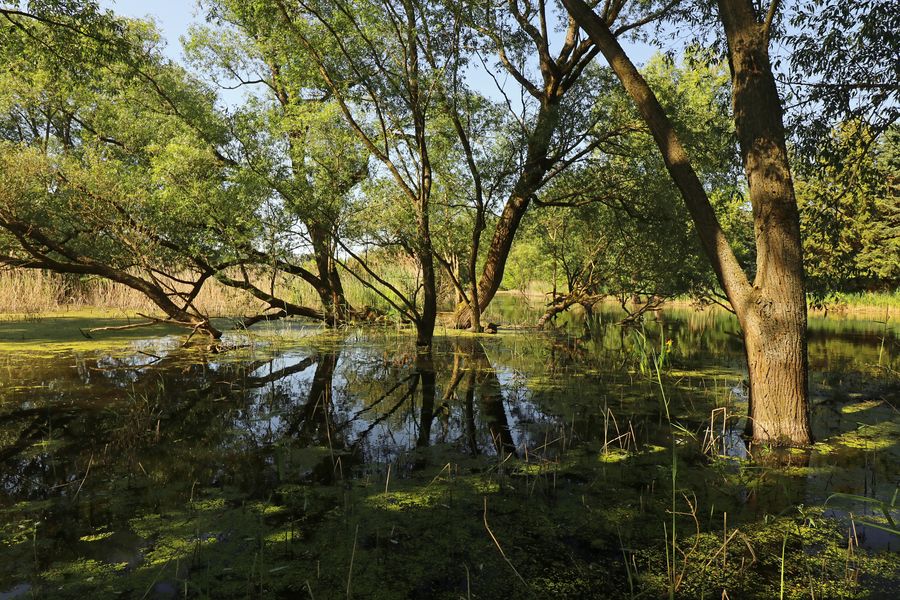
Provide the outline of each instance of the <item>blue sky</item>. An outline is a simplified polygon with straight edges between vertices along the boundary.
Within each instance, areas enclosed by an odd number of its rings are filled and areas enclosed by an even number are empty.
[[[180,39],[186,35],[191,24],[203,24],[203,18],[195,0],[160,0],[149,2],[142,0],[98,0],[102,7],[112,9],[116,14],[136,18],[152,18],[166,41],[166,55],[173,60],[183,63],[185,59]],[[242,103],[245,94],[243,90],[218,90],[221,103],[226,106],[236,106]]]
[[[144,18],[150,16],[156,21],[162,33],[168,42],[167,52],[170,57],[180,61],[182,57],[180,37],[187,33],[188,27],[192,22],[201,22],[202,18],[194,15],[197,11],[196,3],[192,0],[168,0],[148,2],[144,0],[100,0],[100,5],[105,8],[110,8],[117,14],[131,17]]]

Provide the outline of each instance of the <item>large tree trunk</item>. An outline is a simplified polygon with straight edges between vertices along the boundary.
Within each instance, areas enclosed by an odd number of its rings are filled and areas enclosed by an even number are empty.
[[[760,298],[759,309],[746,311],[741,321],[746,349],[750,387],[750,423],[754,441],[771,444],[806,445],[812,441],[809,419],[807,380],[806,327],[805,310],[798,310],[796,304],[787,300],[782,301]]]
[[[768,22],[759,22],[750,0],[719,0],[719,11],[728,42],[732,80],[734,117],[753,209],[757,252],[757,269],[753,293],[743,309],[741,318],[748,358],[753,436],[755,440],[781,440],[795,444],[808,444],[811,440],[808,411],[808,363],[806,343],[807,316],[799,216],[790,170],[782,118],[783,109],[774,78],[768,51]]]
[[[604,22],[581,0],[563,0],[564,5],[597,45],[632,99],[657,143],[669,173],[684,198],[705,251],[740,322],[746,347],[751,391],[750,412],[754,440],[766,443],[801,445],[811,442],[808,412],[806,333],[806,311],[799,222],[785,147],[781,105],[768,59],[766,25],[759,23],[748,0],[720,0],[720,15],[728,37],[733,78],[735,123],[743,155],[754,214],[757,249],[757,276],[752,286],[731,249],[703,187],[670,120],[650,88]]]

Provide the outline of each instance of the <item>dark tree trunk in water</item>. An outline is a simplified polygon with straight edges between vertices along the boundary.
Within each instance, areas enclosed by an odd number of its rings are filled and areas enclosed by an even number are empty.
[[[753,439],[758,442],[794,445],[806,445],[812,442],[809,418],[808,395],[808,370],[806,348],[806,315],[787,299],[777,300],[760,298],[758,309],[748,311],[741,320],[747,356],[750,387],[750,415]]]
[[[417,335],[416,344],[420,352],[430,353],[431,349],[437,314],[437,295],[435,274],[432,257],[429,255],[421,260],[421,265],[423,273],[423,292],[424,298],[421,316],[416,324]]]
[[[517,456],[517,454],[504,404],[502,387],[495,371],[482,345],[476,341],[471,345],[470,364],[469,368],[474,371],[481,416],[487,426],[497,454],[502,457],[508,455]]]
[[[344,293],[340,276],[332,256],[331,238],[328,232],[317,226],[310,224],[308,228],[313,248],[314,256],[317,267],[319,282],[317,289],[323,307],[323,311],[328,317],[328,322],[339,323],[346,320],[350,309]]]
[[[306,443],[324,445],[337,443],[328,429],[331,425],[332,398],[333,380],[335,370],[340,357],[340,350],[335,350],[330,352],[319,354],[316,358],[316,367],[305,405],[292,419],[288,431]]]
[[[757,251],[757,275],[751,285],[731,249],[703,187],[670,120],[654,94],[604,22],[581,0],[562,0],[568,11],[590,35],[631,97],[655,139],[671,177],[682,194],[705,251],[741,324],[746,350],[750,383],[750,414],[754,441],[773,444],[805,445],[811,441],[808,408],[808,362],[806,350],[806,308],[799,221],[785,145],[781,105],[768,56],[767,23],[760,23],[749,0],[719,0],[720,16],[728,39],[732,76],[735,123],[748,181],[753,209]]]
[[[421,384],[422,396],[422,404],[420,412],[420,421],[418,437],[416,443],[417,447],[426,447],[430,445],[431,431],[435,413],[436,379],[436,374],[434,364],[430,356],[426,357],[420,356],[417,361],[417,367]]]

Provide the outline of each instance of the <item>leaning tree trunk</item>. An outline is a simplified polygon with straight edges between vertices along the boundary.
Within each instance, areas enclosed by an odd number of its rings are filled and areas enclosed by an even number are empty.
[[[757,22],[751,3],[746,0],[720,0],[720,16],[728,36],[733,82],[735,124],[741,146],[753,208],[757,250],[757,275],[752,285],[738,262],[686,152],[670,120],[649,85],[626,54],[606,23],[598,17],[583,0],[563,0],[564,5],[597,45],[632,99],[660,149],[666,167],[684,199],[705,251],[721,285],[737,315],[743,331],[750,382],[750,415],[754,440],[765,443],[803,445],[811,441],[808,411],[806,332],[806,311],[799,220],[785,147],[781,105],[773,77],[767,49],[766,25]]]
[[[478,285],[477,299],[480,314],[488,307],[501,285],[506,265],[516,233],[533,196],[542,187],[548,168],[548,157],[553,134],[559,122],[559,108],[560,96],[556,95],[543,101],[536,122],[535,128],[528,138],[526,162],[520,175],[513,188],[496,226]],[[470,328],[472,321],[471,307],[462,303],[457,309],[455,316],[456,327],[461,329]]]
[[[212,325],[210,319],[206,316],[189,312],[186,307],[181,307],[175,304],[164,290],[155,284],[133,275],[110,268],[101,268],[96,272],[101,276],[129,287],[142,293],[167,315],[170,320],[179,325],[191,327],[196,331],[202,331],[215,340],[221,339],[222,333]]]

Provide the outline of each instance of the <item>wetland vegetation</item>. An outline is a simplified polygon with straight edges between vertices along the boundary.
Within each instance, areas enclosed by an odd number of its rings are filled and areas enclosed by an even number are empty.
[[[552,333],[502,328],[495,337],[440,329],[431,359],[417,359],[414,332],[392,326],[336,329],[283,322],[252,333],[230,334],[225,342],[241,347],[219,355],[180,344],[184,337],[115,332],[50,344],[44,321],[0,323],[4,353],[0,402],[3,528],[0,591],[7,597],[308,597],[321,598],[660,597],[803,598],[891,598],[898,585],[897,493],[900,428],[897,332],[873,321],[815,319],[811,322],[812,420],[817,443],[805,450],[773,450],[745,445],[746,383],[736,322],[723,311],[665,310],[639,327],[622,327],[620,312],[608,307],[587,320],[573,318]],[[506,323],[523,308],[506,300],[491,317]]]

